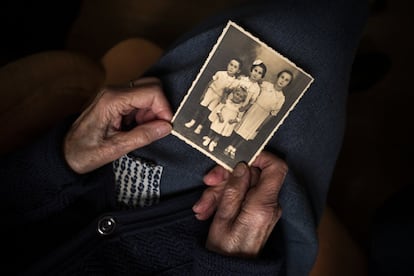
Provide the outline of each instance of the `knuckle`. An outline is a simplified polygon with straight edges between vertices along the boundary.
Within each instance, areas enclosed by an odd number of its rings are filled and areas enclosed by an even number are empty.
[[[269,158],[271,161],[271,162],[276,164],[280,167],[287,167],[287,165],[285,161],[277,156],[269,153],[268,152]]]
[[[245,218],[248,218],[246,222],[248,224],[250,224],[258,226],[268,225],[272,225],[280,218],[281,214],[281,209],[277,207],[277,204],[267,204],[269,205],[264,205],[259,208],[248,210],[244,210],[242,211],[246,214]]]
[[[235,200],[239,198],[240,196],[240,192],[238,188],[232,185],[227,185],[223,192],[223,198],[225,198],[227,200]]]
[[[287,174],[289,169],[287,163],[285,161],[281,160],[280,160],[278,168],[278,170],[282,175],[286,175]]]
[[[270,168],[279,175],[283,177],[287,174],[289,169],[287,163],[282,159],[272,154],[269,154],[269,158]]]
[[[137,135],[137,144],[144,145],[148,144],[155,140],[155,136],[152,129],[146,128],[139,134],[141,135]]]

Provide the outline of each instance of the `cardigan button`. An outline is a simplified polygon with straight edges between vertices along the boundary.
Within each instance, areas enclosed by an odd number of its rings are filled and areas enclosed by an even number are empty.
[[[97,230],[100,235],[108,235],[112,234],[115,230],[116,226],[116,223],[113,217],[109,216],[104,216],[106,217],[103,217],[98,221]]]

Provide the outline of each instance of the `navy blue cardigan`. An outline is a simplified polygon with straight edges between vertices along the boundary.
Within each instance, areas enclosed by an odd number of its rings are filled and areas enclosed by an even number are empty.
[[[201,194],[201,189],[195,189],[176,197],[162,200],[157,206],[119,211],[115,206],[114,185],[112,169],[110,165],[86,175],[77,175],[69,169],[62,158],[61,143],[63,135],[67,128],[67,124],[56,129],[32,146],[1,159],[0,174],[3,180],[1,202],[2,211],[5,215],[2,225],[5,233],[1,235],[3,252],[5,252],[4,263],[1,270],[12,274],[37,275],[171,275],[275,275],[281,269],[282,259],[278,257],[283,246],[276,248],[266,248],[260,258],[251,260],[222,256],[204,249],[204,244],[210,221],[201,222],[195,219],[191,208]]]

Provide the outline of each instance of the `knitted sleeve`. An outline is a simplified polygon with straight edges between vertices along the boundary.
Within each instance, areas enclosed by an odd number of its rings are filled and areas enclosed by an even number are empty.
[[[8,218],[10,223],[23,225],[26,223],[40,220],[60,212],[75,202],[78,198],[96,188],[96,184],[101,183],[98,179],[111,172],[109,166],[90,174],[79,175],[72,171],[63,158],[62,142],[65,134],[69,128],[73,120],[69,119],[61,125],[52,130],[46,135],[32,144],[0,158],[0,177],[2,181],[0,197],[2,211],[7,210]],[[105,201],[106,197],[101,199]]]

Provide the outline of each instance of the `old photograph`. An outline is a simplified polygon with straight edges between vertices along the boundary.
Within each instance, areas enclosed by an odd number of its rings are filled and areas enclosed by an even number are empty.
[[[265,44],[253,34],[233,22],[229,21],[182,102],[173,119],[173,134],[226,168],[231,171],[238,162],[244,161],[250,164],[265,146],[306,91],[313,81],[312,76],[301,69],[293,62]]]

